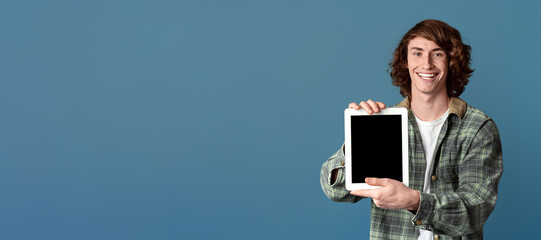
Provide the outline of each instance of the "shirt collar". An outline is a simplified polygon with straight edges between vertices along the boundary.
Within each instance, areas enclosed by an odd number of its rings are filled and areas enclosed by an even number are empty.
[[[449,111],[449,115],[454,114],[458,115],[462,120],[466,112],[467,106],[466,102],[461,99],[457,97],[452,97],[450,101]],[[399,103],[396,107],[406,107],[404,108],[410,109],[410,102],[409,97],[407,97]]]

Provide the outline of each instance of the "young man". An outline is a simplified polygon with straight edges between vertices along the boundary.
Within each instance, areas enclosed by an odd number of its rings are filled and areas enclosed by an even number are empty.
[[[469,105],[458,97],[463,91],[473,70],[470,69],[470,46],[463,43],[459,32],[447,24],[437,20],[424,20],[416,25],[405,34],[395,51],[390,67],[393,84],[400,87],[400,92],[406,98],[395,107],[407,107],[409,114],[409,151],[410,171],[409,188],[397,181],[390,179],[366,178],[368,185],[381,186],[379,189],[347,191],[345,187],[344,160],[344,152],[343,147],[324,163],[321,170],[321,185],[326,195],[335,202],[356,202],[365,197],[372,198],[370,239],[483,239],[483,226],[495,206],[498,186],[503,170],[501,142],[497,128],[493,120],[477,109]],[[370,100],[359,104],[350,103],[348,108],[363,109],[370,114],[375,113],[386,107],[383,103]]]

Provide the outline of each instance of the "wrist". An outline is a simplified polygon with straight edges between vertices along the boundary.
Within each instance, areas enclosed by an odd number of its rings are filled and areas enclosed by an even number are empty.
[[[420,192],[415,190],[411,190],[410,199],[410,203],[406,209],[410,211],[416,212],[419,208],[420,202]]]

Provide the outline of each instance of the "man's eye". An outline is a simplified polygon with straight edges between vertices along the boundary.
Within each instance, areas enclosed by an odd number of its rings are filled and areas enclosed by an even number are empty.
[[[434,56],[437,57],[443,57],[443,54],[441,53],[434,53]]]
[[[421,53],[417,52],[413,53],[414,56],[421,56]]]

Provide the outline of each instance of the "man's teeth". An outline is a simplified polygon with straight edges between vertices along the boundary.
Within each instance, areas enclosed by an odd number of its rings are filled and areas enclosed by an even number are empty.
[[[435,76],[437,74],[426,74],[418,73],[418,75],[424,79],[429,79]]]

